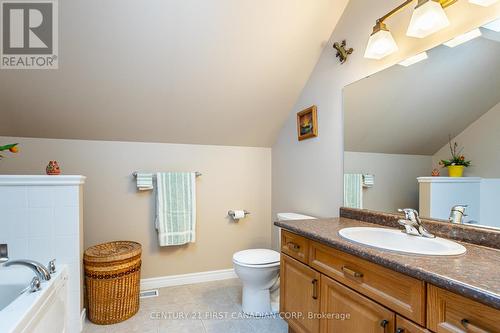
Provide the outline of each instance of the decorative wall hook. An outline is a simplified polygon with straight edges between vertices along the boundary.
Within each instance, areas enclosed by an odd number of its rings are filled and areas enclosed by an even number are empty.
[[[336,51],[337,49],[336,57],[339,58],[340,63],[343,64],[347,61],[349,55],[353,53],[354,49],[352,48],[346,49],[346,40],[341,41],[343,42],[334,42],[333,47]]]

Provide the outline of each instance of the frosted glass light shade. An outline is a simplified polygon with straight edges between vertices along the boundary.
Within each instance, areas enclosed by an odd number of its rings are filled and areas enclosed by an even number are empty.
[[[366,58],[379,60],[397,51],[398,51],[398,47],[392,35],[389,31],[385,30],[380,30],[372,34],[369,39],[364,56]]]
[[[450,25],[450,23],[440,3],[432,0],[429,0],[424,3],[416,7],[412,15],[410,23],[407,32],[407,36],[419,38],[424,38]]]
[[[498,2],[500,0],[469,0],[469,2],[473,4],[478,5],[485,7],[486,7],[490,6]]]

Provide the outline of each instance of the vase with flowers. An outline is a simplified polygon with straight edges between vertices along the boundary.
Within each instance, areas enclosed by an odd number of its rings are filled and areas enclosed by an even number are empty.
[[[438,163],[443,167],[448,168],[448,172],[450,177],[463,177],[464,168],[471,166],[471,161],[466,159],[462,153],[463,151],[463,147],[460,147],[457,142],[453,142],[450,135],[449,141],[449,145],[451,154],[451,158],[448,160],[442,160]]]

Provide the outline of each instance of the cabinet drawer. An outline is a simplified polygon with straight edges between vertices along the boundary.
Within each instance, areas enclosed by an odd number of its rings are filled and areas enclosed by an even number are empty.
[[[430,333],[432,332],[398,315],[396,317],[396,333]]]
[[[395,313],[354,291],[323,275],[321,277],[321,314],[326,316],[330,315],[332,318],[323,319],[320,323],[320,333],[385,333],[394,332],[395,322]]]
[[[389,269],[323,245],[311,240],[310,248],[309,261],[310,266],[357,291],[378,302],[392,310],[421,325],[425,326],[425,301],[426,291],[424,282],[404,275]]]
[[[488,333],[500,333],[500,311],[464,297],[445,290],[428,284],[428,299],[427,314],[428,328],[438,333],[445,333],[449,332],[457,333],[461,332]]]
[[[302,262],[307,263],[308,258],[309,244],[309,240],[303,237],[284,230],[282,230],[281,235],[281,252],[282,252]]]

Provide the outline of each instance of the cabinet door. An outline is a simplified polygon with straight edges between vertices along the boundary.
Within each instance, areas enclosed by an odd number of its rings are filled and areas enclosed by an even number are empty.
[[[343,285],[323,275],[321,277],[321,313],[324,319],[321,322],[321,333],[337,333],[341,332],[358,333],[390,333],[394,332],[395,324],[395,313],[376,303]]]
[[[298,333],[319,333],[319,318],[311,318],[311,314],[317,314],[319,311],[320,274],[298,261],[283,254],[282,253],[281,260],[280,303],[282,314],[289,325],[291,330]]]

